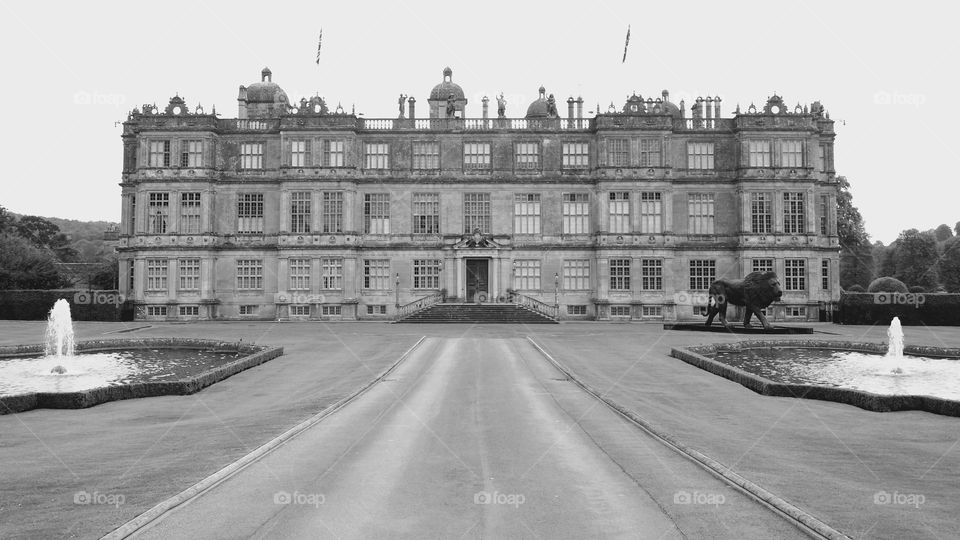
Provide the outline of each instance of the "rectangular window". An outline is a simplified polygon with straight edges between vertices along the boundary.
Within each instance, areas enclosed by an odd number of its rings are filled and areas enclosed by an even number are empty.
[[[238,234],[262,234],[264,229],[264,195],[261,193],[242,193],[238,195],[237,217],[238,221],[237,226],[237,230]]]
[[[472,233],[475,229],[479,229],[482,233],[487,233],[491,232],[491,206],[489,193],[464,193],[463,213],[464,233]]]
[[[829,202],[830,200],[829,195],[823,194],[820,197],[820,207],[819,211],[820,225],[820,235],[828,235],[830,232],[829,222],[830,206]]]
[[[587,315],[587,305],[566,305],[567,315]]]
[[[323,140],[323,160],[322,165],[326,167],[344,167],[344,141],[338,140]]]
[[[167,314],[167,306],[147,306],[147,315],[150,317],[165,317]]]
[[[788,306],[786,309],[786,316],[793,318],[807,318],[807,311],[806,307],[802,306]]]
[[[641,316],[645,318],[663,318],[662,306],[643,305],[641,308]]]
[[[481,170],[488,171],[491,167],[491,143],[481,143],[470,142],[464,143],[463,158],[464,170]]]
[[[181,167],[193,168],[202,167],[202,158],[203,140],[183,140],[181,143]]]
[[[415,193],[412,195],[413,231],[414,234],[440,234],[440,205],[438,193]]]
[[[688,234],[710,235],[714,233],[715,208],[714,193],[689,193],[688,198]]]
[[[589,143],[583,142],[562,143],[562,169],[587,169],[589,166]]]
[[[180,234],[199,234],[201,227],[201,192],[186,192],[181,194],[181,198],[179,222]]]
[[[321,268],[321,281],[322,289],[327,290],[342,290],[343,286],[343,259],[339,258],[323,258],[320,260]]]
[[[289,290],[310,290],[311,260],[304,258],[298,258],[294,259],[289,259]]]
[[[752,272],[770,272],[774,271],[774,259],[770,258],[760,258],[752,260]]]
[[[751,232],[758,234],[767,234],[772,232],[772,196],[768,193],[751,193],[750,197],[751,211]]]
[[[290,140],[290,166],[295,167],[306,167],[309,163],[309,148],[307,140]]]
[[[770,141],[766,140],[752,140],[748,142],[748,163],[749,167],[771,167],[771,158]]]
[[[241,169],[248,170],[256,170],[263,169],[263,143],[241,143]]]
[[[829,291],[831,287],[830,286],[830,259],[822,259],[821,264],[821,289],[825,291]]]
[[[581,291],[590,289],[590,261],[587,259],[578,259],[574,260],[564,260],[562,268],[563,278],[563,290],[568,291]]]
[[[137,217],[137,212],[136,195],[130,195],[130,234],[133,235],[137,233],[136,225]]]
[[[311,232],[311,192],[291,192],[291,232],[300,234]]]
[[[167,279],[168,265],[166,260],[162,259],[147,259],[147,277],[146,290],[152,292],[167,292]]]
[[[626,233],[631,232],[629,192],[609,192],[609,232],[614,233]]]
[[[804,192],[784,192],[784,199],[783,217],[784,225],[784,232],[787,234],[802,234],[806,233],[806,220],[804,198]]]
[[[527,193],[523,194],[515,194],[514,215],[514,234],[541,234],[541,222],[540,218],[541,210],[541,199],[540,194],[534,193]]]
[[[825,144],[820,144],[819,146],[820,152],[818,158],[818,170],[823,173],[828,172],[829,161],[828,156],[829,149],[829,145]]]
[[[781,156],[780,166],[787,168],[795,168],[803,166],[803,142],[800,140],[781,140]]]
[[[150,141],[148,151],[148,167],[170,167],[171,149],[171,140],[161,140],[159,141]]]
[[[788,291],[802,291],[806,290],[806,285],[805,281],[806,275],[806,259],[786,259],[784,262],[784,289]]]
[[[386,305],[367,305],[367,315],[386,315],[387,311]]]
[[[153,234],[165,234],[167,230],[169,207],[169,193],[150,192],[148,196],[148,233]]]
[[[648,291],[659,291],[663,289],[663,284],[662,280],[663,272],[663,263],[661,259],[642,259],[641,264],[641,278],[642,280],[641,289]]]
[[[249,316],[256,315],[259,306],[255,305],[239,305],[239,315],[244,316]]]
[[[413,264],[413,289],[439,289],[440,260],[434,259],[414,259]]]
[[[290,312],[290,316],[297,317],[309,317],[310,313],[310,306],[306,304],[299,304],[295,305],[289,305]]]
[[[610,267],[610,289],[613,291],[627,291],[631,289],[630,271],[631,259],[610,259],[609,265]]]
[[[322,224],[324,233],[339,233],[343,231],[343,192],[322,192],[321,196],[322,202]]]
[[[610,313],[611,317],[630,317],[630,305],[610,305]]]
[[[640,166],[645,167],[657,167],[661,166],[661,140],[659,139],[644,138],[640,140]]]
[[[439,146],[439,142],[413,142],[413,170],[436,170],[440,169]]]
[[[365,143],[365,169],[370,169],[385,170],[389,168],[389,145],[386,143]]]
[[[714,143],[710,142],[690,142],[688,145],[688,169],[714,170]]]
[[[515,260],[513,265],[514,269],[514,285],[515,289],[523,291],[539,291],[541,288],[541,260]]]
[[[134,293],[135,289],[135,259],[128,259],[128,294],[131,295]]]
[[[199,306],[179,306],[179,315],[182,317],[194,317],[199,316]]]
[[[585,234],[589,234],[589,193],[562,193],[562,234],[568,235]]]
[[[237,286],[237,291],[254,291],[263,289],[263,263],[261,259],[238,259],[236,272]]]
[[[364,232],[367,234],[390,234],[390,193],[368,193],[364,195]]]
[[[200,259],[196,258],[179,259],[178,264],[179,291],[199,291],[200,287]]]
[[[689,271],[689,284],[691,290],[708,290],[710,285],[716,280],[716,264],[714,260],[690,260]]]
[[[363,264],[363,287],[365,290],[378,291],[383,291],[390,290],[390,261],[387,259],[364,259]]]
[[[536,142],[524,142],[520,143],[515,143],[515,168],[518,170],[538,170],[540,167],[540,145]]]
[[[613,167],[626,167],[630,165],[629,154],[629,139],[621,138],[607,139],[607,165]]]
[[[640,192],[640,232],[650,234],[662,233],[662,194],[659,192]]]
[[[342,305],[321,305],[321,316],[341,316],[342,312]]]

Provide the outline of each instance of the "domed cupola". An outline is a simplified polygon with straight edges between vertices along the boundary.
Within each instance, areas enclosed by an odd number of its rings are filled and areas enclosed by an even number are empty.
[[[554,118],[558,116],[555,99],[552,93],[547,97],[545,88],[542,85],[539,89],[539,95],[538,99],[531,103],[528,107],[525,118]]]
[[[457,84],[452,81],[452,68],[446,67],[443,71],[443,79],[441,83],[434,86],[430,93],[428,101],[430,109],[430,118],[435,118],[458,117],[463,118],[465,114],[465,106],[468,101],[465,97],[463,89]]]
[[[288,96],[280,86],[272,81],[272,71],[266,67],[261,71],[261,80],[245,87],[241,85],[238,98],[240,118],[276,117],[287,112],[289,105]]]

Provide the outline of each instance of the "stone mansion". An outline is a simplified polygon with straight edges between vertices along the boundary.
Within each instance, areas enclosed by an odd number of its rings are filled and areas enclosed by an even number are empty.
[[[584,118],[582,98],[556,99],[543,88],[522,117],[508,115],[501,95],[470,104],[448,67],[427,100],[427,118],[416,117],[416,97],[400,96],[397,118],[368,119],[329,105],[320,97],[291,101],[265,68],[258,82],[239,88],[237,118],[225,119],[174,96],[164,108],[148,105],[132,110],[123,126],[122,221],[119,246],[121,292],[134,303],[138,320],[223,319],[392,319],[427,301],[478,303],[532,302],[553,308],[554,319],[702,321],[707,288],[717,277],[739,278],[754,270],[776,270],[784,290],[783,300],[767,309],[773,321],[817,320],[839,299],[834,124],[820,103],[790,106],[779,95],[723,118],[720,97],[697,98],[693,104],[673,104],[667,91],[653,98],[631,95],[621,106]]]

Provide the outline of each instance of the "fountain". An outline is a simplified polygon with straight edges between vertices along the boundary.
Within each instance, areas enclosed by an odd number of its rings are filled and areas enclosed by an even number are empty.
[[[0,415],[39,407],[54,408],[82,408],[113,400],[157,395],[190,394],[243,370],[281,355],[283,348],[191,338],[152,338],[97,340],[75,343],[70,304],[64,299],[58,299],[50,310],[43,345],[0,346]]]
[[[935,347],[905,346],[904,334],[899,318],[894,317],[887,331],[887,343],[859,343],[835,341],[790,340],[780,341],[748,341],[673,349],[671,355],[692,364],[740,383],[760,393],[768,395],[799,396],[843,402],[878,411],[917,409],[960,417],[960,350]]]

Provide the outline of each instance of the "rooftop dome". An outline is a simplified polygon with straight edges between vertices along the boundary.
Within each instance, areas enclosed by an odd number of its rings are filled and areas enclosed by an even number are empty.
[[[621,111],[626,114],[668,114],[676,118],[683,118],[683,111],[675,104],[669,101],[669,92],[663,89],[662,97],[655,100],[651,98],[645,100],[640,96],[634,94],[629,97]]]
[[[525,118],[548,118],[557,116],[556,111],[551,111],[549,101],[547,97],[545,88],[542,85],[539,89],[539,98],[531,103],[528,107]],[[554,109],[556,105],[554,102]]]
[[[278,84],[272,82],[272,73],[269,68],[265,67],[262,71],[261,76],[261,81],[250,85],[246,89],[246,99],[247,103],[280,103],[285,105],[289,105],[288,96]]]
[[[452,68],[446,67],[443,71],[443,81],[432,89],[429,100],[446,100],[452,93],[454,100],[461,100],[465,97],[462,88],[457,84],[452,82]]]

